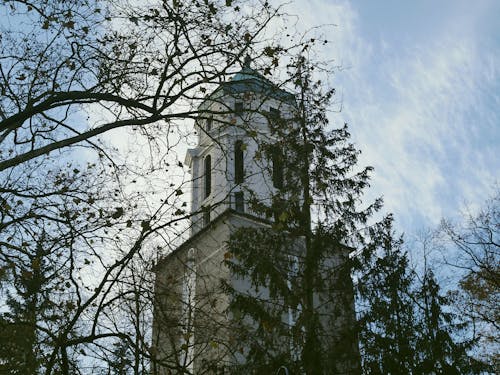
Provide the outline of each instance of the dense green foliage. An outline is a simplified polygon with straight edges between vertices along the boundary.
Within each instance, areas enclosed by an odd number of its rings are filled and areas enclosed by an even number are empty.
[[[375,254],[369,267],[365,267],[358,281],[358,310],[360,329],[360,343],[362,354],[364,372],[368,374],[393,374],[404,369],[414,368],[414,348],[412,344],[417,333],[417,324],[415,320],[415,306],[412,300],[411,289],[415,280],[415,274],[408,268],[408,256],[402,250],[403,240],[393,238],[391,221],[387,219],[380,243],[379,254]]]
[[[419,275],[410,268],[407,253],[403,248],[404,244],[402,238],[394,238],[391,221],[387,220],[383,238],[379,245],[378,250],[370,260],[358,281],[358,300],[360,331],[360,345],[364,373],[369,374],[478,374],[490,368],[468,354],[474,343],[474,339],[466,339],[466,325],[460,317],[452,313],[450,300],[443,295],[431,268],[424,269],[423,274]]]
[[[284,171],[283,183],[277,188],[270,204],[260,201],[256,197],[250,200],[251,210],[269,218],[272,224],[269,229],[243,229],[234,234],[229,243],[230,256],[225,262],[232,272],[251,284],[251,288],[243,290],[225,285],[232,298],[230,310],[239,317],[241,338],[250,340],[248,353],[243,353],[247,361],[238,369],[243,373],[273,372],[283,364],[293,372],[312,374],[356,373],[360,372],[354,320],[353,289],[350,277],[351,265],[348,255],[353,249],[346,244],[355,244],[361,252],[370,248],[370,240],[361,229],[376,232],[377,223],[368,229],[367,222],[371,215],[381,207],[380,199],[363,209],[357,204],[368,184],[370,167],[358,170],[357,163],[358,152],[349,141],[349,134],[346,126],[336,129],[329,128],[326,109],[333,97],[334,90],[323,90],[323,85],[313,78],[314,66],[301,54],[289,64],[290,82],[295,86],[297,103],[290,117],[269,117],[271,135],[268,140],[260,143],[258,157],[262,158],[264,167],[269,169],[277,148],[282,154]]]

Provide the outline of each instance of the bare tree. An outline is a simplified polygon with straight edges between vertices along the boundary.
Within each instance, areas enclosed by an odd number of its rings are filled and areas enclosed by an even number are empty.
[[[10,346],[11,352],[0,351],[2,365],[10,363],[18,373],[72,373],[91,372],[99,368],[113,341],[123,340],[134,349],[133,370],[138,374],[143,362],[138,353],[148,360],[146,337],[137,319],[130,321],[131,333],[116,321],[118,301],[127,301],[124,305],[135,319],[144,313],[145,290],[140,288],[144,275],[129,271],[142,254],[154,251],[158,245],[166,252],[179,232],[176,225],[186,217],[184,194],[184,171],[173,149],[187,133],[186,120],[209,115],[198,109],[206,94],[231,74],[250,49],[266,67],[275,66],[280,48],[265,36],[266,28],[280,12],[263,1],[155,1],[142,5],[129,1],[49,0],[5,0],[1,6],[2,16],[0,58],[0,267],[8,311],[1,315],[1,325],[6,328],[2,344],[22,335],[31,338]],[[111,146],[113,140],[125,134],[132,140],[138,157]],[[33,357],[26,362],[25,353]]]
[[[231,1],[223,3],[204,1],[166,1],[141,7],[127,1],[90,2],[85,0],[65,1],[37,1],[31,2],[11,0],[4,3],[10,27],[4,31],[1,55],[1,138],[4,153],[0,166],[1,171],[71,145],[88,144],[97,136],[116,128],[132,126],[145,128],[149,123],[166,128],[177,119],[193,117],[196,113],[191,105],[193,101],[202,99],[211,86],[222,81],[262,32],[276,13],[267,3],[253,3],[247,13]],[[77,117],[86,111],[100,114],[83,120]],[[11,25],[15,22],[20,22],[19,29]]]
[[[462,313],[471,320],[474,325],[474,330],[480,341],[482,355],[489,359],[490,363],[498,368],[499,364],[498,349],[500,342],[500,293],[500,193],[498,190],[493,197],[486,201],[485,205],[476,213],[466,212],[461,223],[454,223],[448,220],[443,220],[441,224],[441,230],[452,244],[456,253],[455,259],[450,262],[453,266],[463,270],[464,274],[459,283],[459,288],[452,294]]]

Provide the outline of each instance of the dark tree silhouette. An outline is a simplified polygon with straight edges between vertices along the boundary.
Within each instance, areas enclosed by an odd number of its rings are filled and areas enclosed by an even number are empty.
[[[353,290],[350,274],[352,265],[348,255],[356,246],[359,251],[368,250],[369,237],[363,235],[362,227],[368,232],[368,218],[381,207],[380,199],[361,209],[357,203],[368,184],[370,168],[357,168],[357,157],[359,153],[349,141],[347,126],[336,129],[328,127],[327,108],[334,94],[334,90],[326,88],[312,76],[316,65],[306,58],[308,48],[304,48],[304,53],[291,59],[289,66],[290,81],[295,89],[296,104],[290,118],[271,112],[268,116],[271,135],[267,141],[260,144],[258,154],[276,188],[270,204],[251,196],[249,203],[252,211],[267,217],[272,223],[269,229],[243,229],[235,233],[229,242],[229,251],[225,262],[232,273],[252,286],[247,291],[226,283],[225,288],[231,297],[230,310],[235,318],[236,343],[240,341],[245,362],[231,371],[245,373],[272,373],[283,365],[292,372],[311,374],[359,373],[360,369],[355,326]],[[378,225],[373,223],[371,230],[376,232]]]
[[[107,368],[105,360],[113,341],[127,342],[134,353],[133,372],[143,371],[151,357],[147,345],[148,338],[136,324],[130,329],[114,319],[123,308],[136,317],[142,306],[130,308],[130,296],[148,291],[130,286],[130,266],[150,257],[151,251],[169,251],[174,237],[180,234],[176,223],[186,218],[184,194],[184,170],[174,149],[190,130],[186,120],[209,117],[209,113],[197,110],[205,95],[235,70],[249,51],[266,67],[276,66],[280,51],[266,30],[271,20],[279,16],[279,10],[262,1],[166,1],[150,2],[67,0],[6,0],[0,5],[2,14],[0,60],[0,266],[2,285],[8,297],[7,311],[1,311],[2,336],[1,365],[23,373],[68,374],[82,364],[92,373]],[[120,143],[128,138],[133,140],[130,154]],[[18,340],[7,346],[2,344],[22,332]]]

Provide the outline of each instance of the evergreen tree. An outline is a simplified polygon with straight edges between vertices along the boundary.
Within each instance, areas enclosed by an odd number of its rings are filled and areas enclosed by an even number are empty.
[[[478,374],[488,369],[483,364],[469,356],[467,352],[472,346],[474,342],[470,339],[458,343],[456,339],[465,327],[465,324],[457,323],[457,317],[450,312],[448,298],[440,294],[440,288],[432,270],[428,269],[424,274],[421,285],[417,293],[417,301],[420,307],[420,312],[416,342],[417,363],[414,372],[421,374]]]
[[[0,331],[1,343],[0,357],[1,367],[6,373],[17,374],[36,374],[39,368],[41,356],[38,336],[40,321],[46,317],[53,302],[48,297],[48,279],[53,270],[48,263],[48,252],[43,248],[44,236],[37,240],[36,247],[32,250],[26,247],[24,253],[25,257],[17,259],[19,268],[9,267],[9,272],[16,273],[11,277],[14,281],[11,288],[6,291],[6,305],[9,309],[0,316],[1,327]]]
[[[242,228],[231,238],[226,263],[234,275],[251,281],[254,293],[244,293],[228,284],[224,285],[232,297],[231,306],[235,335],[233,339],[238,345],[239,354],[244,356],[245,363],[232,371],[239,373],[271,373],[285,363],[290,371],[297,372],[300,368],[296,361],[294,349],[302,339],[302,331],[293,325],[292,319],[299,309],[300,297],[292,285],[296,286],[300,281],[297,275],[293,275],[293,239],[280,232],[264,229]],[[291,336],[289,342],[283,342],[283,337]]]
[[[431,269],[426,269],[419,285],[417,273],[409,268],[408,254],[403,250],[403,237],[396,238],[392,228],[392,219],[388,218],[384,222],[384,230],[377,243],[377,249],[365,265],[364,271],[360,274],[357,285],[359,313],[360,338],[363,373],[368,374],[475,374],[488,369],[484,365],[470,357],[468,353],[474,343],[470,340],[457,341],[466,326],[450,310],[448,298],[441,295],[439,285]]]
[[[413,285],[415,278],[415,274],[408,266],[408,254],[402,249],[403,243],[403,238],[394,238],[395,234],[392,229],[392,219],[388,218],[384,223],[385,229],[381,237],[378,251],[374,254],[358,281],[358,293],[360,336],[363,370],[367,374],[389,374],[412,373],[414,366],[414,356],[416,328],[413,298]]]
[[[68,321],[68,317],[76,308],[78,295],[71,293],[72,281],[69,270],[73,265],[60,255],[72,247],[71,235],[61,237],[61,232],[55,231],[48,226],[30,227],[26,225],[23,232],[16,233],[23,239],[18,256],[0,257],[8,282],[5,286],[5,309],[0,315],[0,369],[10,374],[35,374],[47,371],[47,365],[57,343],[55,336],[61,333],[58,327],[64,327]],[[77,366],[73,350],[61,348],[53,371],[66,374],[75,373]],[[75,334],[74,330],[69,330],[68,336]]]
[[[284,364],[292,373],[320,374],[359,373],[359,358],[353,325],[353,296],[348,255],[352,249],[346,244],[367,245],[360,229],[381,205],[380,199],[362,210],[358,207],[364,188],[368,186],[370,167],[356,171],[358,152],[350,142],[347,126],[338,129],[328,130],[327,108],[334,94],[332,89],[323,90],[323,84],[313,79],[314,64],[301,54],[290,62],[290,79],[296,90],[296,104],[292,118],[281,118],[269,113],[270,138],[261,144],[257,159],[261,158],[263,167],[278,163],[283,165],[282,183],[274,184],[277,188],[270,205],[255,198],[249,201],[252,211],[268,217],[273,223],[271,229],[242,229],[231,238],[226,263],[229,269],[241,279],[251,283],[252,290],[243,291],[224,285],[231,296],[230,307],[242,345],[245,362],[239,369],[243,373],[272,373]],[[268,171],[276,181],[282,178]]]

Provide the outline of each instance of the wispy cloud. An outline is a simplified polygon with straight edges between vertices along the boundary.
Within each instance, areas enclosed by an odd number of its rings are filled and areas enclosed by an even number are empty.
[[[500,99],[499,47],[485,38],[478,26],[480,22],[473,17],[481,17],[481,13],[468,15],[468,22],[458,19],[451,19],[447,22],[462,22],[467,28],[461,32],[444,28],[438,29],[433,37],[412,45],[400,44],[362,33],[359,23],[365,22],[347,2],[324,2],[325,8],[317,2],[312,5],[321,10],[321,17],[337,24],[337,30],[331,35],[335,48],[328,52],[349,68],[338,75],[337,80],[344,103],[342,115],[333,118],[334,122],[345,120],[350,123],[354,139],[363,152],[361,162],[376,167],[372,195],[384,195],[387,209],[395,213],[403,230],[411,230],[416,227],[435,224],[441,217],[455,214],[463,202],[479,203],[486,198],[497,178],[500,162],[497,154],[500,141],[500,115],[498,110]]]

